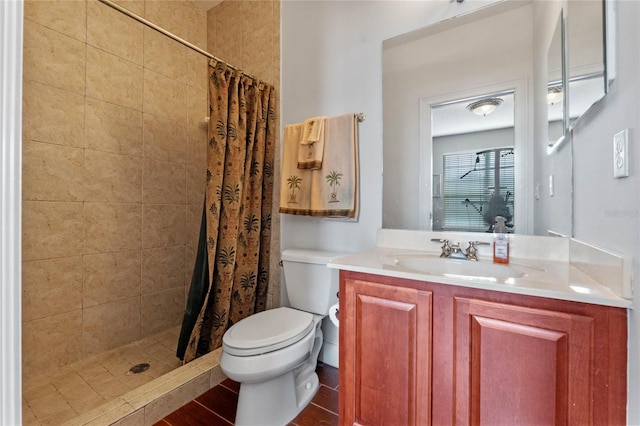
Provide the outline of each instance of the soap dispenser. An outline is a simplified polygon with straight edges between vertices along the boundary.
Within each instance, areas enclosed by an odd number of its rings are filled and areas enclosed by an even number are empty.
[[[493,235],[493,259],[494,263],[507,264],[509,263],[509,240],[505,217],[500,216],[496,216],[494,220]]]

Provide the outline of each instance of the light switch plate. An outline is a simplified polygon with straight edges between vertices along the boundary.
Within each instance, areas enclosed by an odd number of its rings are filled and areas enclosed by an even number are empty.
[[[628,168],[628,128],[616,134],[613,138],[613,167],[614,177],[617,178],[628,177],[629,173]]]

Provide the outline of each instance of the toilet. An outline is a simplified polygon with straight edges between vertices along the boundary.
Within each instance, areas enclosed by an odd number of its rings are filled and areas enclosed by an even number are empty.
[[[338,283],[338,271],[326,267],[327,263],[342,254],[330,252],[296,249],[283,250],[281,263],[284,271],[284,284],[291,306],[272,309],[249,316],[230,327],[223,336],[223,349],[220,362],[221,369],[229,378],[240,383],[235,425],[283,426],[295,418],[309,403],[319,388],[319,380],[315,371],[318,357],[323,341],[321,326],[323,318],[328,315],[329,309],[337,301]]]

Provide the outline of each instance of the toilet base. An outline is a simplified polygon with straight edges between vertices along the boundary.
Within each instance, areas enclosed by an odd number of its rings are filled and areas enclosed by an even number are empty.
[[[240,388],[235,422],[235,426],[284,426],[296,417],[309,403],[319,389],[319,379],[315,372],[307,376],[304,380],[300,377],[296,380],[295,370],[270,380],[260,383],[242,383]],[[296,381],[300,382],[296,387]]]

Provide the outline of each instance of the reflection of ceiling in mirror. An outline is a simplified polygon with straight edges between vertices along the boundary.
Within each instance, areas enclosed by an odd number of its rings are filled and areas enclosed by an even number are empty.
[[[514,94],[510,93],[497,96],[504,101],[494,112],[486,116],[479,116],[471,112],[466,108],[468,104],[476,100],[493,97],[495,96],[491,94],[477,98],[464,100],[465,101],[447,103],[439,106],[432,106],[432,133],[434,137],[458,134],[462,134],[488,130],[512,127],[514,126]]]

